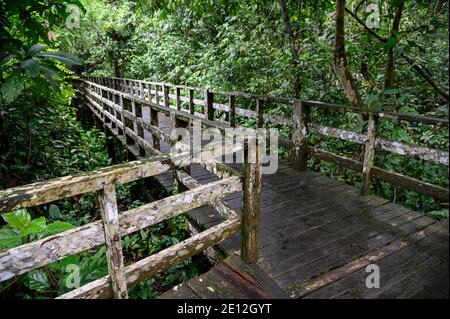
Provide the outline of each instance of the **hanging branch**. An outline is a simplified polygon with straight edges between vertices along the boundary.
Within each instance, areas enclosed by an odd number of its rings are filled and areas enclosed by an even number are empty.
[[[344,22],[345,8],[345,0],[336,0],[336,20],[335,43],[333,65],[335,72],[348,99],[349,99],[353,106],[361,108],[363,107],[363,102],[349,69],[347,59],[345,48],[345,33],[344,28],[345,20]]]
[[[302,4],[303,6],[302,0],[298,0],[297,3],[298,15],[297,24],[295,28],[292,25],[286,0],[280,0],[280,6],[283,20],[285,24],[286,30],[289,40],[290,45],[292,52],[292,56],[294,68],[296,71],[299,69],[300,61],[300,52],[299,43],[301,32],[301,24]],[[294,97],[299,98],[303,85],[301,78],[297,75],[294,79]]]
[[[423,66],[419,65],[411,58],[405,54],[401,52],[400,56],[408,62],[418,74],[422,76],[436,91],[439,94],[443,97],[449,102],[449,94],[437,85],[430,75]],[[348,13],[361,25],[372,35],[380,41],[385,43],[390,39],[380,35],[366,25],[357,15],[347,8],[344,9]]]

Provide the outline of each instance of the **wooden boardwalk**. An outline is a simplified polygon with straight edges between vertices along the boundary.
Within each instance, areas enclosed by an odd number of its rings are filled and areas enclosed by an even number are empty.
[[[261,237],[260,258],[255,275],[248,277],[249,270],[244,270],[228,260],[215,266],[208,272],[162,295],[161,298],[273,298],[277,297],[296,298],[448,298],[449,259],[448,222],[439,222],[376,196],[360,197],[358,189],[312,171],[302,172],[295,171],[287,160],[280,160],[278,172],[273,175],[263,175],[261,202]],[[202,207],[187,214],[200,227],[207,229],[223,221],[222,217],[211,207]],[[380,289],[366,287],[366,266],[374,262],[380,268]],[[190,175],[203,184],[218,180],[217,176],[207,171],[199,165],[192,165]],[[220,244],[219,248],[229,256],[239,255],[240,237],[236,234]],[[161,184],[169,190],[173,187],[173,174],[166,173],[157,177]],[[241,209],[241,193],[224,198],[226,202],[237,209]],[[159,114],[159,123],[164,131],[170,130],[170,122],[166,116]],[[169,145],[161,143],[161,150],[167,153]],[[275,286],[281,291],[274,296]]]
[[[263,175],[260,204],[260,236],[259,259],[255,264],[243,264],[240,254],[240,233],[223,240],[216,248],[224,257],[207,272],[163,294],[161,298],[430,298],[449,298],[449,230],[448,221],[439,222],[376,196],[363,196],[370,188],[370,171],[379,179],[447,201],[449,189],[416,180],[410,177],[372,166],[373,154],[376,142],[389,151],[405,154],[448,165],[448,152],[428,149],[425,155],[422,149],[401,145],[401,150],[391,147],[393,142],[375,138],[375,117],[385,117],[384,113],[370,115],[367,136],[333,128],[310,125],[319,133],[365,145],[366,150],[363,163],[308,146],[302,136],[302,106],[294,103],[293,143],[301,143],[302,150],[295,155],[297,168],[303,167],[307,164],[302,156],[306,154],[362,172],[363,186],[361,191],[340,181],[304,169],[294,169],[288,160],[280,159],[277,172],[272,175]],[[266,120],[289,126],[290,119],[281,119],[265,114],[260,106],[255,113],[235,106],[233,96],[239,96],[256,100],[257,107],[270,98],[232,92],[215,92],[229,97],[229,106],[213,103],[211,91],[206,90],[202,101],[193,100],[193,88],[188,88],[189,98],[180,95],[181,87],[176,87],[176,95],[169,95],[170,85],[150,84],[134,80],[94,78],[101,83],[106,82],[111,87],[121,88],[132,95],[89,82],[92,97],[102,102],[103,106],[96,105],[97,110],[110,109],[109,119],[118,124],[117,111],[126,115],[127,140],[110,122],[105,124],[123,143],[136,158],[146,153],[142,145],[151,150],[155,144],[148,128],[167,138],[172,123],[191,121],[192,115],[179,111],[182,99],[189,102],[189,113],[194,114],[194,105],[204,105],[207,127],[227,123],[214,121],[214,109],[229,111],[231,126],[235,125],[234,112],[239,111],[241,115],[257,119],[258,128]],[[186,213],[197,232],[222,223],[224,219],[212,207],[204,206]],[[190,175],[201,184],[207,184],[219,178],[195,163],[190,169]],[[448,125],[447,121],[399,114],[388,114],[393,118],[437,125]],[[380,275],[380,288],[367,288],[368,265],[376,265]],[[238,211],[242,208],[242,193],[237,193],[223,199]],[[173,174],[168,172],[155,177],[170,192],[173,187]],[[351,109],[330,104],[301,102],[310,106]],[[128,101],[126,106],[111,101],[111,94]],[[162,138],[157,148],[164,154],[170,150]],[[150,102],[143,100],[144,92],[152,97]],[[157,117],[150,118],[150,107]],[[170,105],[170,99],[175,99],[176,107]],[[160,103],[161,93],[164,99],[164,107]],[[172,122],[167,114],[174,117]]]

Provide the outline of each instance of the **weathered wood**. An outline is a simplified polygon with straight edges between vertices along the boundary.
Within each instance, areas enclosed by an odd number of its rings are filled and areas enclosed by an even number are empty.
[[[368,195],[370,188],[370,182],[375,152],[375,138],[377,127],[377,119],[370,115],[368,120],[367,135],[367,140],[365,146],[365,151],[363,163],[362,174],[362,178],[361,195],[364,196]]]
[[[209,229],[157,253],[141,260],[125,268],[128,287],[132,287],[141,282],[161,272],[202,251],[206,248],[216,244],[238,231],[240,223],[239,219],[235,218],[226,221]],[[58,299],[89,298],[110,298],[112,294],[108,284],[107,276],[106,276],[77,289],[63,295]]]
[[[205,98],[204,105],[204,112],[206,119],[211,120],[211,121],[214,120],[214,110],[213,106],[214,100],[214,94],[207,89],[204,92],[204,100]]]
[[[232,127],[236,127],[236,110],[235,101],[235,97],[234,95],[230,95],[228,96],[229,100],[229,115],[228,113],[229,119],[229,125]]]
[[[43,182],[39,182],[0,191],[0,213],[4,213],[22,208],[34,206],[79,194],[100,190],[104,185],[115,181],[119,183],[127,183],[142,178],[158,175],[170,170],[170,165],[162,163],[169,160],[171,158],[167,155],[165,156],[155,157],[103,168],[87,173],[82,173],[58,178]]]
[[[398,142],[377,138],[375,140],[375,146],[380,149],[391,152],[396,154],[414,157],[440,164],[447,165],[449,164],[449,156],[448,152],[431,148],[414,146],[399,142]],[[332,127],[330,127],[314,123],[310,123],[307,128],[312,132],[331,137],[353,142],[359,144],[365,144],[367,141],[367,136],[363,134],[354,132]]]
[[[142,119],[142,106],[140,103],[134,102],[134,109],[136,118]],[[144,139],[144,130],[142,126],[138,125],[137,126],[137,130],[138,136]],[[141,146],[139,146],[139,150],[140,156],[145,156],[146,154],[146,150]]]
[[[218,211],[217,212],[225,218],[232,218],[238,216],[238,214],[234,208],[220,200],[217,200],[208,204]],[[193,178],[188,173],[184,171],[176,170],[175,174],[176,174],[178,180],[189,189],[192,189],[200,186],[201,184]]]
[[[176,88],[176,106],[177,110],[181,110],[181,88],[177,87]]]
[[[68,256],[88,250],[105,243],[103,223],[99,221],[52,236],[17,247],[8,250],[0,254],[0,282],[12,277],[43,266]],[[180,194],[153,202],[128,211],[121,214],[120,227],[120,236],[124,236],[204,205],[217,199],[243,190],[239,177],[230,177],[230,178],[211,183],[207,185],[203,185]],[[114,183],[113,179],[100,184],[98,189],[102,189],[105,184]]]
[[[244,150],[244,159],[245,161],[243,171],[243,195],[242,200],[243,204],[241,235],[242,239],[241,244],[241,258],[248,263],[254,263],[258,261],[260,241],[259,235],[260,221],[260,204],[261,182],[262,177],[261,170],[259,149],[258,145],[254,150],[249,148],[247,144]]]
[[[118,210],[117,206],[115,188],[115,184],[106,184],[102,190],[98,191],[98,196],[99,206],[102,218],[104,231],[105,240],[107,248],[107,253],[108,269],[111,282],[111,287],[114,299],[127,299],[128,297],[127,287],[124,269],[124,260],[122,252],[122,247],[120,233]]]
[[[165,107],[170,108],[170,103],[169,90],[169,86],[165,84],[163,86],[163,93],[164,103]]]
[[[448,199],[449,195],[449,189],[448,189],[412,178],[398,173],[388,171],[375,166],[372,169],[372,176],[379,179],[404,188],[423,194],[432,196],[434,198],[445,201]],[[308,154],[312,157],[320,160],[324,160],[348,168],[357,172],[362,172],[363,163],[354,160],[346,157],[341,156],[309,146],[308,149]]]
[[[194,97],[194,90],[190,89],[189,90],[189,102],[188,100],[189,106],[189,113],[192,115],[194,115],[195,110]]]
[[[296,103],[293,107],[293,119],[292,140],[294,147],[293,151],[294,155],[294,168],[299,171],[304,171],[307,169],[308,155],[308,111],[306,107],[300,103]]]
[[[397,240],[385,246],[381,249],[367,254],[341,267],[335,269],[329,272],[324,275],[300,285],[295,290],[290,293],[291,297],[299,298],[344,276],[354,272],[369,264],[375,263],[386,256],[392,254],[405,247],[412,244],[441,229],[442,225],[438,224],[434,224],[426,228],[409,236],[406,240],[403,238]]]
[[[264,101],[259,99],[257,99],[256,102],[256,115],[257,113],[256,122],[256,127],[258,128],[262,128],[264,125],[264,117],[263,119],[264,111]]]

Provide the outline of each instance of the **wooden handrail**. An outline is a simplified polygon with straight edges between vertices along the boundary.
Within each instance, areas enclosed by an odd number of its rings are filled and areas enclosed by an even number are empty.
[[[207,126],[216,127],[224,131],[228,126],[236,127],[236,115],[255,119],[256,127],[260,127],[266,122],[292,128],[292,140],[280,140],[280,145],[294,149],[294,166],[300,170],[306,170],[309,155],[318,158],[323,152],[309,150],[309,135],[313,133],[340,139],[364,145],[366,149],[364,161],[366,166],[362,162],[357,171],[361,172],[363,181],[361,195],[369,193],[371,177],[375,177],[406,188],[444,200],[448,197],[448,189],[422,182],[410,177],[376,167],[366,170],[372,165],[374,153],[378,150],[386,151],[399,155],[412,157],[442,165],[449,166],[449,156],[448,151],[413,145],[384,139],[376,136],[376,126],[364,134],[345,130],[314,123],[309,116],[311,107],[327,109],[332,109],[361,114],[377,122],[381,119],[398,120],[447,127],[449,120],[416,115],[363,109],[336,104],[266,96],[237,92],[230,92],[212,89],[207,89],[164,83],[114,78],[114,81],[128,83],[131,88],[128,92],[138,91],[125,98],[134,99],[138,96],[143,97],[143,103],[150,107],[151,112],[163,112],[186,121],[198,120]],[[281,103],[292,106],[293,117],[289,118],[264,113],[263,104],[270,102]],[[256,104],[256,111],[238,107],[236,103],[236,97],[253,100]],[[207,114],[212,114],[211,108],[228,113],[227,122],[223,122]],[[87,78],[86,82],[95,87],[106,90],[111,89],[99,86],[100,78]],[[216,103],[213,95],[222,95],[228,98],[228,104]],[[158,98],[164,97],[163,89],[158,91],[158,87],[165,88],[168,94],[165,99],[165,106],[159,105]],[[204,107],[204,114],[194,112],[194,105]],[[194,99],[194,93],[203,94],[204,100]],[[182,107],[183,102],[189,104],[188,110]],[[170,94],[170,88],[174,89],[177,94]],[[181,90],[185,90],[188,96],[183,96]],[[400,176],[401,183],[394,178]],[[171,100],[175,100],[175,105],[171,105]],[[155,126],[149,130],[153,134]],[[329,159],[328,155],[319,159]],[[334,160],[343,158],[337,155]],[[117,94],[129,94],[124,91]],[[343,160],[337,164],[347,162]]]

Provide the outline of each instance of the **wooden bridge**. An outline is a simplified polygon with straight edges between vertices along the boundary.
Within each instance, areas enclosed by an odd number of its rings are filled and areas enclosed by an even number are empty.
[[[202,251],[215,263],[209,271],[163,294],[163,298],[448,298],[448,221],[438,222],[379,197],[368,195],[372,177],[448,202],[448,189],[374,166],[374,152],[381,150],[448,166],[448,152],[377,138],[377,126],[380,120],[401,121],[448,127],[448,120],[396,113],[368,111],[340,105],[197,88],[127,79],[87,77],[81,81],[82,97],[97,119],[97,125],[118,138],[128,150],[131,162],[87,173],[0,191],[0,212],[38,205],[76,194],[97,191],[101,204],[102,220],[0,253],[0,282],[73,254],[107,243],[109,275],[70,292],[59,298],[126,298],[128,288]],[[290,130],[290,139],[280,139],[280,145],[293,151],[290,160],[280,158],[276,174],[262,175],[260,157],[249,160],[249,139],[226,148],[226,154],[243,150],[245,163],[227,166],[218,162],[200,163],[181,168],[176,166],[167,154],[175,141],[169,136],[173,127],[190,128],[194,120],[225,133],[226,128],[239,126],[244,117],[255,129],[274,125]],[[130,265],[124,265],[121,246],[121,237],[180,214],[187,215],[193,237]],[[114,183],[124,183],[153,176],[169,191],[175,189],[177,194],[125,212],[117,212]],[[359,114],[367,123],[367,133],[363,134],[314,123],[310,115],[311,108],[326,108]],[[308,158],[324,160],[361,173],[362,185],[360,190],[307,169]],[[359,161],[322,150],[311,144],[309,136],[314,133],[353,142],[364,147],[364,158]],[[376,264],[380,272],[380,288],[368,288],[366,284],[366,266]],[[265,111],[270,104],[287,106],[286,116],[271,115]]]

